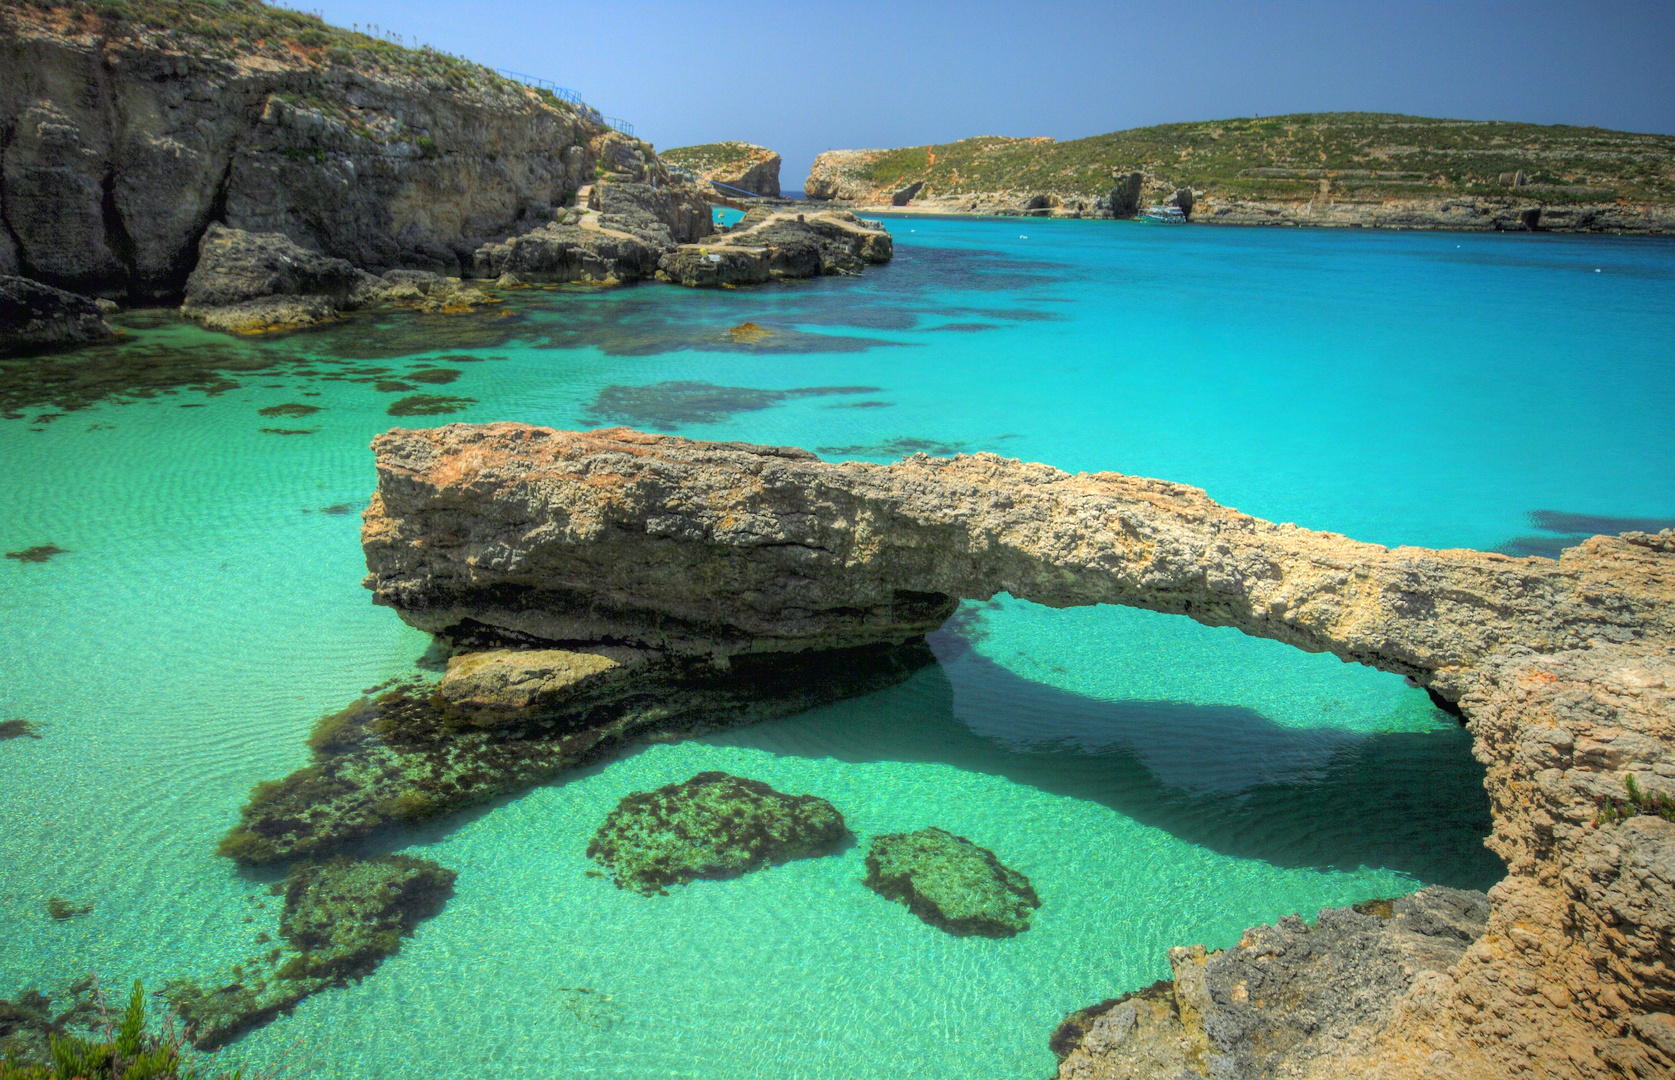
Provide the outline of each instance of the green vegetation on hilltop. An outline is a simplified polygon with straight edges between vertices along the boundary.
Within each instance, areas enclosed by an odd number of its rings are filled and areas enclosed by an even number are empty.
[[[739,141],[725,141],[677,148],[662,151],[659,156],[666,163],[698,172],[703,172],[721,168],[734,163],[748,163],[767,156],[769,152],[752,144]]]
[[[1382,197],[1508,194],[1515,188],[1548,202],[1617,199],[1653,201],[1675,200],[1675,136],[1617,132],[1599,128],[1435,119],[1376,113],[1321,113],[1150,126],[1069,141],[981,137],[951,143],[867,153],[868,161],[839,164],[847,175],[889,191],[923,180],[930,194],[943,196],[991,191],[1034,191],[1100,195],[1112,187],[1114,174],[1141,171],[1158,184],[1187,185],[1225,197],[1278,200],[1309,198],[1326,179],[1334,191],[1354,191]]]
[[[44,0],[0,0],[0,9],[64,35],[93,34],[220,58],[259,57],[289,65],[333,65],[390,76],[403,76],[427,81],[435,89],[535,92],[548,105],[568,110],[574,108],[549,92],[526,87],[479,64],[429,47],[410,47],[382,37],[330,25],[315,15],[254,0],[77,0],[67,3]]]

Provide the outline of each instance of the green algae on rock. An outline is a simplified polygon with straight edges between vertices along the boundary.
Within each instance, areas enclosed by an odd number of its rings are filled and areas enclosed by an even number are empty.
[[[13,719],[0,722],[0,741],[22,738],[40,739],[42,736],[38,733],[36,725],[32,722],[24,719]]]
[[[321,990],[369,975],[384,958],[398,951],[402,936],[410,936],[417,923],[438,913],[451,895],[456,872],[433,862],[397,854],[368,859],[338,858],[322,864],[299,863],[274,890],[286,897],[278,928],[288,947],[271,949],[230,969],[230,980],[208,988],[188,980],[171,981],[162,992],[176,1013],[187,1023],[190,1041],[201,1050],[216,1047],[250,1027],[259,1025]],[[264,932],[256,941],[266,945],[272,938]]]
[[[1026,876],[1003,865],[991,851],[941,829],[932,827],[915,832],[874,836],[865,860],[868,871],[864,884],[889,900],[900,900],[923,921],[957,936],[1011,937],[1030,928],[1031,912],[1042,904]]]
[[[812,795],[785,795],[762,783],[711,770],[651,792],[635,792],[624,797],[605,820],[586,852],[612,871],[617,885],[649,896],[666,892],[666,886],[701,879],[724,879],[792,860],[829,855],[851,837],[840,812],[827,801]]]
[[[56,921],[64,921],[91,913],[96,905],[92,902],[79,904],[54,895],[47,900],[46,909],[49,917]]]
[[[547,697],[547,686],[527,701],[506,699],[507,712],[484,727],[487,684],[468,684],[458,704],[420,683],[404,683],[320,720],[310,740],[315,762],[282,779],[257,785],[237,824],[221,841],[219,853],[246,865],[278,862],[326,853],[383,828],[426,820],[549,780],[571,767],[594,760],[633,739],[672,738],[780,717],[892,685],[935,660],[922,639],[905,644],[765,657],[739,657],[723,672],[698,659],[649,663],[631,679],[591,678],[572,692]],[[528,650],[543,670],[549,650]],[[529,680],[508,676],[505,688],[523,688]]]
[[[54,556],[68,553],[67,549],[63,549],[54,544],[37,545],[18,551],[5,553],[5,558],[30,563],[43,563],[48,561]]]

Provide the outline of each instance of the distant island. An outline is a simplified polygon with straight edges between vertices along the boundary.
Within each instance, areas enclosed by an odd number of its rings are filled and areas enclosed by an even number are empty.
[[[877,150],[832,150],[818,156],[803,190],[809,199],[847,201],[863,207],[945,213],[1074,217],[1131,217],[1153,204],[1180,205],[1196,222],[1486,230],[1534,230],[1675,234],[1675,136],[1628,133],[1590,127],[1437,119],[1378,113],[1308,113],[1143,127],[1059,143],[1051,138],[976,137],[946,144]]]

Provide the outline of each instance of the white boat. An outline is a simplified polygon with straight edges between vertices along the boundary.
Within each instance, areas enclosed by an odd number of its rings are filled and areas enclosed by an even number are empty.
[[[1155,205],[1144,211],[1141,216],[1141,220],[1155,223],[1170,224],[1184,224],[1187,220],[1186,214],[1180,207]]]

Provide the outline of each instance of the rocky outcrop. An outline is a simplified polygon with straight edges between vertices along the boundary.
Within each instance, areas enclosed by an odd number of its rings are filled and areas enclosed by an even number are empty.
[[[625,181],[595,185],[588,189],[586,204],[568,211],[560,220],[519,236],[483,246],[474,254],[474,271],[478,277],[496,277],[510,272],[523,281],[562,282],[613,285],[649,278],[657,272],[659,260],[680,245],[706,237],[711,231],[711,209],[695,189],[684,185],[654,185]]]
[[[488,294],[425,271],[395,270],[380,279],[344,261],[303,249],[280,233],[254,234],[212,223],[202,239],[198,264],[188,279],[182,313],[211,329],[247,334],[293,329],[322,322],[374,302],[389,301],[437,312],[459,312],[494,301]]]
[[[866,167],[890,152],[886,150],[834,150],[818,154],[804,183],[805,199],[822,201],[841,201],[872,202],[879,189],[865,174]]]
[[[776,198],[781,195],[780,180],[781,156],[770,149],[745,142],[730,141],[718,143],[668,149],[661,152],[660,159],[670,165],[688,170],[702,180],[718,182],[732,188],[762,196]]]
[[[1314,1075],[1418,1076],[1444,1063],[1457,1077],[1654,1075],[1675,1067],[1668,1017],[1675,998],[1675,742],[1675,531],[1590,538],[1555,559],[1379,546],[1243,515],[1184,485],[1107,473],[1074,475],[985,454],[891,464],[828,464],[801,450],[696,442],[617,429],[584,434],[494,423],[386,433],[374,442],[380,481],[362,527],[371,590],[412,625],[458,638],[479,635],[549,647],[602,642],[730,665],[764,654],[818,656],[826,649],[911,641],[943,622],[961,597],[987,598],[1000,591],[1055,607],[1108,602],[1171,612],[1407,675],[1461,711],[1484,765],[1496,824],[1489,845],[1508,862],[1509,876],[1492,891],[1488,929],[1441,978],[1417,980],[1391,1010],[1387,1024],[1308,1066]]]
[[[1254,1080],[1301,1076],[1354,1048],[1365,1049],[1411,990],[1433,999],[1471,943],[1484,934],[1490,904],[1483,894],[1433,886],[1401,898],[1321,911],[1313,928],[1295,914],[1247,931],[1235,947],[1211,952],[1200,946],[1169,950],[1173,979],[1070,1015],[1050,1042],[1060,1061],[1059,1080],[1197,1080],[1202,1077]]]
[[[868,872],[863,884],[886,899],[900,901],[920,920],[956,936],[1012,937],[1029,929],[1033,912],[1042,903],[1026,876],[1004,865],[991,851],[939,828],[932,827],[914,832],[873,836],[865,861]]]
[[[703,244],[683,244],[660,260],[658,278],[692,287],[721,287],[818,276],[859,274],[867,264],[881,264],[893,258],[893,240],[882,226],[863,221],[849,212],[828,210],[810,213],[759,208],[751,210],[728,232]]]
[[[830,855],[851,838],[841,813],[826,800],[810,795],[786,795],[761,782],[711,771],[650,791],[627,794],[610,813],[588,846],[587,854],[609,869],[618,887],[649,895],[666,894],[668,886],[704,879],[726,879],[789,861]]]
[[[644,176],[661,168],[642,150],[563,102],[442,54],[400,49],[275,8],[234,0],[250,38],[231,49],[220,24],[131,3],[123,13],[85,14],[13,3],[0,6],[0,238],[0,272],[14,272],[81,293],[153,302],[179,298],[197,259],[199,239],[212,221],[253,233],[282,233],[303,248],[374,271],[402,267],[458,275],[483,242],[547,222],[601,166]]]
[[[104,319],[104,312],[94,300],[14,275],[0,274],[0,357],[48,351],[108,340],[116,335]]]

